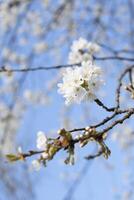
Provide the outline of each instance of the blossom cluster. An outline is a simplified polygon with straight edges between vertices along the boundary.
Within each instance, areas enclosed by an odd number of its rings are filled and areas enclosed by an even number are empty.
[[[81,67],[78,67],[68,68],[63,75],[63,83],[58,84],[59,90],[59,91],[66,99],[65,104],[68,105],[72,103],[81,103],[81,101],[86,100],[94,100],[96,97],[96,93],[102,84],[103,82],[102,77],[102,73],[100,68],[90,62],[87,62],[83,61]]]
[[[74,165],[75,161],[75,144],[78,142],[81,148],[88,144],[91,141],[96,141],[101,149],[101,152],[106,159],[108,158],[111,152],[103,140],[105,139],[105,136],[104,136],[100,138],[100,136],[95,128],[90,128],[89,126],[84,129],[83,134],[73,136],[70,131],[65,130],[64,128],[57,131],[59,137],[55,138],[47,138],[47,137],[44,132],[40,131],[37,134],[36,147],[40,150],[36,151],[31,150],[27,153],[23,153],[21,148],[19,146],[17,155],[13,154],[7,154],[6,156],[9,161],[12,162],[20,160],[24,160],[28,157],[36,155],[40,155],[39,156],[38,158],[33,160],[32,163],[32,169],[36,170],[36,171],[40,170],[40,169],[42,165],[46,166],[47,162],[53,159],[56,154],[61,150],[62,150],[66,151],[67,155],[66,159],[64,160],[65,164],[67,164]]]
[[[48,139],[44,132],[40,131],[37,133],[36,147],[40,150],[43,150],[44,152],[41,154],[41,155],[43,159],[47,159],[48,158],[48,154],[44,151],[48,148],[47,147],[48,143]],[[34,160],[33,159],[32,164],[33,169],[38,170],[36,171],[40,170],[41,166],[41,164],[40,160]]]
[[[67,157],[64,162],[67,164],[73,165],[75,160],[74,153],[74,145],[72,145],[73,138],[70,132],[69,132],[64,129],[59,129],[58,132],[59,137],[54,139],[50,138],[47,138],[47,137],[44,132],[40,131],[37,134],[36,147],[41,151],[32,151],[33,155],[36,154],[40,154],[40,156],[39,158],[32,161],[32,169],[39,171],[40,169],[42,165],[46,166],[47,162],[48,161],[52,160],[55,155],[59,150],[64,149],[67,153]],[[20,157],[17,157],[13,155],[8,155],[8,159],[13,161],[20,160],[25,160],[25,155],[21,153],[19,156]]]
[[[74,103],[80,103],[85,100],[94,100],[96,97],[96,93],[99,89],[102,84],[104,83],[102,77],[102,71],[100,67],[96,66],[93,62],[92,58],[93,54],[99,50],[98,44],[90,43],[86,40],[82,38],[81,37],[78,41],[74,41],[73,45],[72,45],[70,54],[69,55],[69,63],[81,63],[81,65],[80,66],[76,64],[71,68],[67,68],[63,74],[63,83],[58,84],[59,90],[58,90],[65,98],[65,104],[68,105]]]
[[[69,54],[68,60],[69,64],[82,63],[80,62],[92,60],[92,56],[100,50],[99,46],[95,43],[89,42],[85,39],[83,38],[79,38],[78,40],[74,41],[71,47],[71,50]]]

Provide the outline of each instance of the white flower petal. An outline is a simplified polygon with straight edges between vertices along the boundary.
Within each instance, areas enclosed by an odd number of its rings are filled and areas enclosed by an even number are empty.
[[[38,143],[36,145],[38,149],[43,149],[41,150],[46,149],[47,145],[47,138],[45,134],[43,133],[45,132],[39,131],[37,134],[37,139],[36,143]]]
[[[37,160],[33,160],[32,163],[32,169],[37,170],[35,171],[39,171],[41,169],[41,165],[39,161]]]

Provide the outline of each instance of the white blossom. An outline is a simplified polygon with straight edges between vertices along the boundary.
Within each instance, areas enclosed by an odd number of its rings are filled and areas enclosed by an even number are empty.
[[[102,76],[102,72],[100,68],[101,67],[98,67],[91,62],[87,62],[83,61],[81,67],[76,66],[76,67],[66,69],[64,74],[63,75],[63,83],[58,84],[59,90],[58,90],[65,98],[65,104],[68,105],[72,103],[81,103],[81,101],[86,100],[92,100],[96,98],[96,93],[102,84],[103,83]]]
[[[37,170],[35,171],[39,171],[41,167],[41,165],[39,161],[37,160],[33,160],[32,163],[32,169]]]
[[[39,131],[37,134],[37,138],[36,145],[38,149],[43,150],[44,150],[43,154],[42,152],[41,155],[43,159],[47,159],[48,157],[48,153],[44,151],[47,149],[48,141],[48,139],[44,133],[45,132]]]
[[[20,145],[17,149],[18,153],[21,154],[23,153],[22,148]]]
[[[38,149],[45,150],[47,146],[47,140],[48,142],[46,135],[45,136],[44,132],[40,131],[37,133],[37,142],[36,140],[37,144],[36,145]]]
[[[40,155],[42,155],[43,159],[47,159],[49,155],[47,154],[49,153],[44,152]]]
[[[99,51],[99,46],[97,44],[89,42],[85,39],[83,38],[79,38],[79,40],[74,41],[71,47],[71,51],[70,51],[68,59],[70,65],[71,64],[80,63],[84,61],[88,61],[93,59],[92,58],[93,54]]]

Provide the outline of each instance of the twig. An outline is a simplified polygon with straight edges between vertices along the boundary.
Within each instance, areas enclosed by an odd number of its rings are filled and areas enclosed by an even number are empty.
[[[127,119],[131,117],[132,114],[133,116],[134,112],[134,108],[131,108],[133,109],[129,109],[131,110],[122,118],[113,122],[111,125],[104,129],[100,132],[99,131],[99,135],[102,135],[115,127],[116,125],[121,124]]]
[[[99,99],[95,99],[94,101],[100,106],[106,110],[106,111],[110,112],[114,112],[115,111],[115,107],[109,108],[102,103]]]

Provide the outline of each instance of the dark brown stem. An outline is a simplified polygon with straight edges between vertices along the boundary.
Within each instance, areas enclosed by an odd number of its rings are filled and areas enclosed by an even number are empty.
[[[102,135],[115,127],[116,125],[121,124],[127,119],[131,117],[132,114],[133,116],[134,112],[134,107],[133,109],[129,109],[131,110],[122,118],[113,122],[111,125],[104,129],[100,132],[99,131],[99,135]]]
[[[94,101],[100,106],[104,109],[109,112],[114,112],[115,111],[115,107],[109,108],[102,103],[99,99],[95,99]]]

